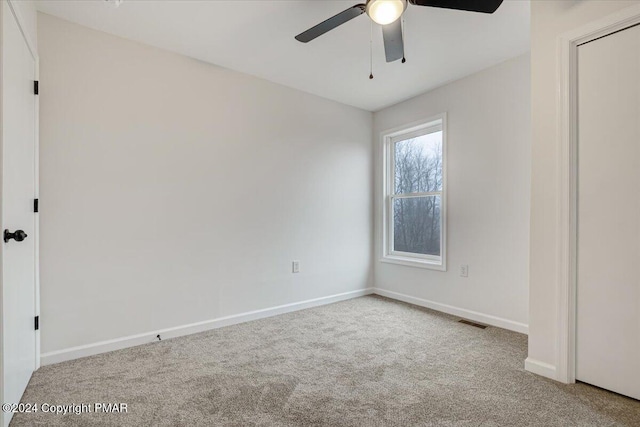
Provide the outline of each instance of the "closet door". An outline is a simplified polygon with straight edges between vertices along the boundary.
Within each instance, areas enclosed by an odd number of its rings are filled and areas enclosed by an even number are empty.
[[[576,379],[640,400],[640,112],[640,26],[635,26],[585,44],[578,47],[578,113],[577,296]]]

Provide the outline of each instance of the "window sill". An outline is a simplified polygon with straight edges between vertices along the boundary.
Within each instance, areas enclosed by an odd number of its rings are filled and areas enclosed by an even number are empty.
[[[438,261],[397,256],[393,255],[386,255],[381,258],[380,261],[381,262],[412,267],[422,268],[427,269],[446,272],[446,265],[442,259],[442,261]]]

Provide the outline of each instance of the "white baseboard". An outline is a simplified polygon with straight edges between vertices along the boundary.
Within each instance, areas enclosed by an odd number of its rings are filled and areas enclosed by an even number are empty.
[[[399,293],[378,288],[374,288],[373,293],[386,297],[435,310],[481,323],[506,329],[524,334],[528,334],[528,325],[502,318],[448,305],[411,296]]]
[[[183,336],[214,329],[300,310],[329,304],[362,296],[372,294],[374,288],[367,288],[349,292],[263,309],[239,314],[176,327],[139,334],[51,352],[41,354],[41,366],[48,365],[107,352],[149,343],[156,340],[156,335],[160,334],[163,339]]]
[[[556,366],[543,362],[528,357],[525,361],[525,370],[526,370],[535,374],[543,376],[557,381]]]

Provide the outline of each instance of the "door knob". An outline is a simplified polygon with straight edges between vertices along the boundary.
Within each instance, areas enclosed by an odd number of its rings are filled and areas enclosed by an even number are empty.
[[[12,233],[8,229],[4,229],[4,239],[5,243],[9,241],[10,239],[14,239],[15,241],[20,242],[22,241],[28,237],[26,233],[22,230],[18,230]]]

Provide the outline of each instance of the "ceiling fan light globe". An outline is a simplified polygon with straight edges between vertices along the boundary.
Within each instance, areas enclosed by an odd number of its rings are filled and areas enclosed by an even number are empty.
[[[366,12],[373,21],[381,25],[386,25],[396,21],[404,12],[407,6],[407,0],[368,0],[366,7]]]

